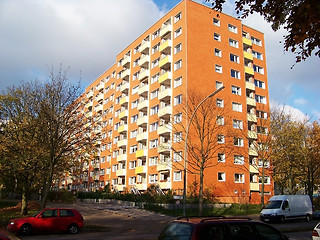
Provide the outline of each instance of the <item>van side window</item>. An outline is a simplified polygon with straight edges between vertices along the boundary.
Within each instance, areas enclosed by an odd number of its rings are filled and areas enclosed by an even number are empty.
[[[287,208],[289,208],[289,202],[287,200],[283,202],[283,207],[282,205],[283,210]]]

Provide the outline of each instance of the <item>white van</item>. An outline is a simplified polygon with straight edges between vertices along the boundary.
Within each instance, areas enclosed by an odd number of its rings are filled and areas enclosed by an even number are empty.
[[[260,213],[260,218],[262,221],[266,221],[279,220],[283,222],[289,219],[304,219],[309,222],[312,215],[312,206],[310,198],[308,195],[276,195],[271,197],[267,204]]]

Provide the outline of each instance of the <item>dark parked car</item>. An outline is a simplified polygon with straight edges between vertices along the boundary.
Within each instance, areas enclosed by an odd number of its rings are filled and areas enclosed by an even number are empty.
[[[66,231],[72,234],[78,233],[79,229],[83,228],[84,224],[82,215],[78,211],[74,209],[56,208],[48,208],[43,210],[31,217],[21,218],[10,220],[9,225],[8,223],[7,229],[12,232],[16,232],[20,234],[27,235],[33,232],[62,231]]]
[[[264,223],[245,218],[209,217],[182,217],[169,223],[159,235],[158,240],[286,240],[289,238],[278,230],[271,226]]]

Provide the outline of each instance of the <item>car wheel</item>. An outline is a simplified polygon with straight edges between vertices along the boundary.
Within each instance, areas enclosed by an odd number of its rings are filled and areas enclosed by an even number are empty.
[[[78,233],[79,229],[77,224],[72,224],[68,227],[68,231],[70,234],[74,234]]]
[[[307,214],[305,218],[306,221],[309,222],[310,222],[311,218],[309,214]]]
[[[33,230],[31,225],[29,224],[24,224],[20,227],[19,232],[19,234],[24,235],[30,235],[32,233],[32,229]]]

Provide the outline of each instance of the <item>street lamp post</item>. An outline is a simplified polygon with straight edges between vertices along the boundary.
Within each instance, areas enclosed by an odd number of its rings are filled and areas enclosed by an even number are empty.
[[[225,88],[225,86],[222,86],[222,87],[218,89],[209,95],[200,102],[195,109],[192,114],[187,126],[186,131],[185,141],[184,152],[184,168],[183,187],[183,216],[186,216],[186,189],[187,181],[186,177],[187,169],[187,155],[188,157],[187,150],[187,142],[188,138],[189,130],[192,120],[195,115],[196,112],[200,106],[202,104],[208,99],[212,97]]]

